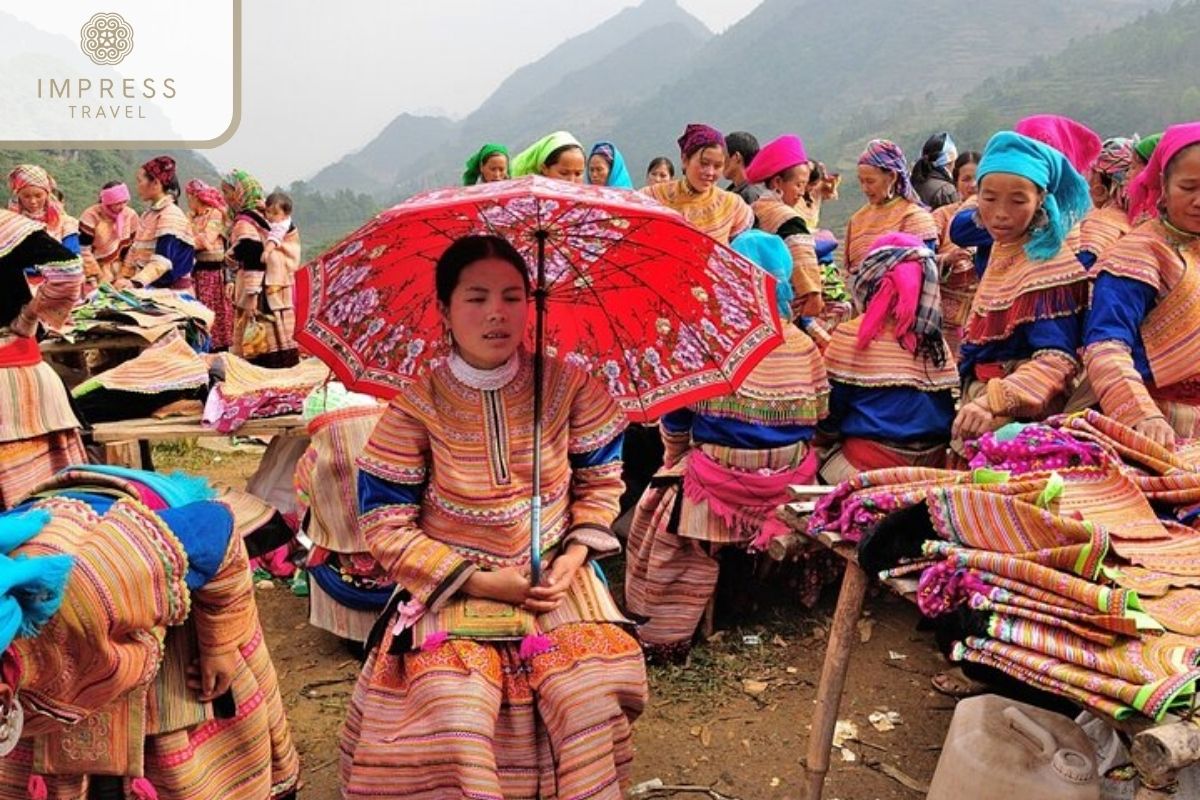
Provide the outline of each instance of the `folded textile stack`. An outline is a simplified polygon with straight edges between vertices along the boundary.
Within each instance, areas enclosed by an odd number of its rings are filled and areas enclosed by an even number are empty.
[[[305,399],[314,388],[328,380],[330,369],[317,359],[307,358],[294,367],[275,369],[256,366],[233,354],[224,353],[216,357],[215,370],[223,374],[223,380],[210,391],[203,415],[203,424],[223,433],[233,432],[248,420],[299,413],[303,410]]]
[[[1195,532],[1200,501],[1200,451],[1188,445],[1169,451],[1095,411],[1032,425],[1011,425],[974,443],[971,471],[896,469],[864,473],[820,501],[808,527],[811,535],[830,530],[857,542],[863,567],[892,577],[921,573],[918,603],[928,617],[961,612],[963,621],[950,658],[995,668],[1027,684],[1067,697],[1116,719],[1139,713],[1155,719],[1191,705],[1200,673],[1200,539]]]
[[[206,394],[209,381],[209,371],[206,361],[191,349],[180,333],[173,331],[137,356],[91,378],[71,389],[78,409],[88,423],[94,423],[151,416],[160,410],[188,400],[194,400],[197,413]]]
[[[190,296],[166,289],[136,289],[118,290],[103,284],[84,302],[72,310],[68,323],[51,336],[68,342],[126,334],[133,334],[153,343],[172,331],[179,330],[191,346],[198,348],[206,342],[215,315],[212,311]]]

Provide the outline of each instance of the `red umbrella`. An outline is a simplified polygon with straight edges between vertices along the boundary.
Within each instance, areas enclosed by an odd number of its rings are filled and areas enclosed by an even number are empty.
[[[527,258],[535,291],[534,359],[535,401],[534,457],[539,455],[542,353],[577,364],[602,381],[632,420],[646,422],[687,404],[732,392],[763,357],[782,341],[773,277],[688,224],[682,216],[640,193],[533,178],[425,192],[382,213],[303,269],[298,275],[298,342],[324,361],[349,387],[387,398],[449,351],[435,297],[434,264],[450,243],[465,235],[487,233],[505,237]],[[534,578],[539,558],[540,469],[535,463],[533,502]]]

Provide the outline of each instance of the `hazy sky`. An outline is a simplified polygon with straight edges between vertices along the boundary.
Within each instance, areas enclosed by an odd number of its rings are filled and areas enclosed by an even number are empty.
[[[475,109],[514,69],[538,59],[564,41],[589,30],[639,0],[590,0],[580,3],[557,0],[507,0],[503,4],[474,0],[340,0],[249,0],[243,3],[243,97],[241,126],[229,144],[204,152],[218,168],[243,167],[271,185],[306,178],[350,151],[362,147],[399,113],[434,113],[462,117]],[[762,0],[676,0],[716,33],[748,14]]]

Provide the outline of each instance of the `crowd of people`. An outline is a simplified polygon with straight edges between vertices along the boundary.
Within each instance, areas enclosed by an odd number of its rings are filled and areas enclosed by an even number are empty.
[[[1169,450],[1200,434],[1200,122],[1172,126],[1159,136],[1104,139],[1076,120],[1039,114],[993,135],[981,152],[959,151],[948,131],[930,136],[912,168],[895,142],[872,139],[858,157],[857,178],[865,200],[839,237],[819,227],[823,204],[838,200],[840,176],[809,156],[801,136],[786,134],[760,145],[754,135],[690,123],[678,140],[680,159],[655,158],[639,191],[618,146],[606,140],[587,148],[568,132],[553,132],[512,157],[501,144],[486,144],[465,163],[464,185],[534,176],[642,192],[775,277],[783,339],[732,394],[673,411],[651,426],[630,427],[611,396],[579,369],[551,358],[544,377],[542,477],[544,576],[529,578],[533,372],[525,341],[531,296],[529,264],[500,236],[467,235],[436,261],[436,296],[455,349],[383,407],[367,398],[315,415],[296,479],[321,556],[310,563],[322,627],[365,644],[366,659],[341,732],[340,778],[344,798],[620,797],[632,774],[634,723],[647,702],[646,660],[678,660],[687,652],[719,578],[723,552],[761,549],[783,527],[775,513],[791,484],[840,483],[872,469],[963,466],[964,445],[1013,421],[1032,422],[1093,408]],[[192,179],[181,194],[173,160],[160,156],[137,170],[138,215],[124,183],[108,183],[77,221],[67,214],[45,169],[24,164],[11,171],[12,211],[0,213],[0,508],[33,508],[51,521],[82,512],[40,493],[64,468],[87,461],[61,384],[37,353],[38,324],[53,326],[100,284],[191,291],[215,312],[210,342],[271,369],[296,365],[294,277],[301,255],[290,199],[235,169],[216,188]],[[225,776],[265,775],[271,798],[295,793],[294,755],[260,637],[225,635],[215,653],[237,651],[253,671],[232,715],[177,727],[169,748],[144,724],[118,727],[143,756],[92,774],[121,775],[120,797],[190,798],[177,759],[224,757],[202,743],[241,719],[252,695],[272,709],[251,735],[230,733]],[[0,797],[88,798],[87,768],[61,771],[43,753],[55,727],[29,724],[14,757],[0,761]],[[236,547],[226,547],[209,574],[228,591],[216,601],[195,590],[196,609],[252,608],[248,586],[232,587]],[[597,562],[622,550],[612,525],[624,509],[630,515],[623,604],[613,598]],[[238,664],[202,658],[196,696],[209,705],[229,688]],[[38,626],[30,624],[3,657],[3,684],[15,693]],[[802,598],[810,604],[835,573],[831,560],[806,559]]]

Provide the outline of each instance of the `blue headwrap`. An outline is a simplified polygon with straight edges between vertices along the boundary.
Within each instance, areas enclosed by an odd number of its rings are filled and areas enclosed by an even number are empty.
[[[933,162],[934,166],[946,168],[951,166],[953,161],[957,158],[957,148],[952,138],[948,132],[945,132],[940,152],[934,157]]]
[[[1092,206],[1088,184],[1060,152],[1033,139],[1011,131],[1003,131],[991,136],[977,170],[977,180],[981,183],[985,176],[992,173],[1014,174],[1026,178],[1046,192],[1043,206],[1048,218],[1048,225],[1033,230],[1024,249],[1031,259],[1045,261],[1057,255],[1068,233],[1083,217]]]
[[[630,189],[634,188],[632,180],[626,166],[623,156],[613,143],[606,141],[596,142],[588,156],[589,166],[592,157],[598,154],[605,158],[610,163],[610,170],[606,185],[615,188]],[[587,183],[591,184],[590,168],[587,172]]]
[[[5,650],[15,637],[34,637],[39,630],[59,609],[73,562],[72,557],[63,555],[9,558],[8,553],[34,536],[50,521],[50,514],[42,509],[26,512],[10,512],[0,515],[0,554],[0,593],[0,651]]]
[[[731,248],[773,276],[776,281],[776,295],[780,316],[785,321],[792,318],[791,305],[794,295],[791,283],[794,264],[791,254],[781,237],[756,229],[751,229],[737,236],[731,243]]]

